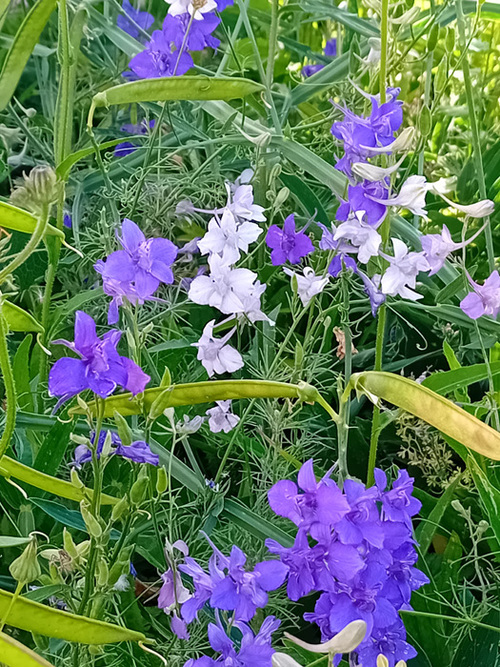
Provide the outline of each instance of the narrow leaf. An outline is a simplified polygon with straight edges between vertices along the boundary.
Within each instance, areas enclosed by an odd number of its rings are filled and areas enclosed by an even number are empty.
[[[4,536],[0,536],[0,548],[9,548],[19,546],[26,544],[31,541],[31,537],[18,537]]]
[[[461,480],[460,474],[453,481],[438,500],[435,505],[429,516],[420,523],[416,531],[416,539],[420,546],[419,550],[422,556],[428,551],[435,533],[446,510],[450,504],[455,494],[455,492]]]
[[[35,229],[37,222],[36,217],[30,213],[5,202],[0,202],[0,227],[7,229],[24,233],[32,234]],[[46,225],[46,234],[58,236],[64,240],[64,233],[50,225]]]
[[[371,400],[382,399],[397,406],[430,424],[446,435],[454,439],[466,447],[495,460],[500,460],[500,434],[447,399],[439,395],[422,385],[403,377],[383,372],[370,371],[354,374],[351,379],[351,387],[362,393],[366,393]]]
[[[91,645],[113,643],[123,641],[140,641],[146,639],[143,634],[120,626],[76,615],[69,612],[61,611],[19,596],[8,613],[6,623],[20,629],[50,637]],[[0,589],[0,617],[4,618],[12,602],[13,594]]]
[[[432,374],[421,383],[426,387],[440,394],[445,394],[484,380],[488,378],[488,368],[486,364],[476,364],[471,366],[458,368],[453,370]],[[493,377],[500,375],[500,362],[493,362],[490,366]]]
[[[5,109],[13,95],[23,71],[35,47],[45,26],[57,4],[56,0],[38,0],[25,17],[15,37],[12,45],[5,59],[0,77],[0,112]]]
[[[2,632],[0,632],[0,653],[2,664],[12,667],[53,667],[53,665],[24,645]]]
[[[69,482],[48,475],[27,466],[4,455],[0,461],[0,475],[8,478],[11,477],[42,490],[61,497],[79,502],[85,498],[92,497],[93,490],[87,488],[79,489],[74,486]],[[110,505],[117,503],[119,499],[103,494],[101,497],[101,504]]]

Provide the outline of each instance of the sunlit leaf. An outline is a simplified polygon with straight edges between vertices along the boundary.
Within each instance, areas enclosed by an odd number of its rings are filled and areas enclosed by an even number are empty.
[[[9,330],[19,332],[35,332],[39,333],[43,332],[43,327],[32,315],[9,301],[5,300],[2,305],[2,313],[8,325]]]
[[[37,217],[28,212],[5,202],[0,202],[0,227],[7,229],[24,233],[32,234],[37,224]],[[57,236],[64,239],[64,233],[50,225],[46,225],[46,234]]]
[[[21,546],[31,541],[31,537],[18,537],[4,536],[0,536],[0,548],[7,548]]]
[[[9,667],[53,667],[53,665],[30,649],[16,640],[0,631],[0,657],[3,664]]]

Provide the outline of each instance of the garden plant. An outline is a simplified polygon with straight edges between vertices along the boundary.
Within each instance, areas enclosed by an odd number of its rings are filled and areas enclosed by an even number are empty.
[[[0,0],[0,665],[14,667],[500,667],[500,148],[500,3],[469,0],[86,0]]]

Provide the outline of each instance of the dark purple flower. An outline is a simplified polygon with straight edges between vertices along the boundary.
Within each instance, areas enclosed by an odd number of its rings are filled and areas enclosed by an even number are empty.
[[[149,445],[143,441],[136,441],[127,446],[123,445],[118,435],[113,432],[109,432],[111,436],[111,443],[112,447],[110,455],[115,454],[131,460],[137,463],[147,463],[158,466],[159,462],[159,457],[152,452]],[[72,464],[79,469],[82,464],[92,461],[92,452],[87,445],[82,444],[75,447],[74,458]],[[99,436],[96,454],[97,458],[100,458],[108,432],[102,429]],[[90,437],[91,444],[94,444],[95,436],[93,432]]]
[[[63,223],[64,227],[69,228],[67,229],[72,229],[72,217],[69,213],[65,213],[63,219]]]
[[[380,182],[365,181],[357,185],[350,185],[348,188],[348,201],[341,203],[336,213],[337,220],[345,222],[353,214],[364,210],[364,220],[371,226],[376,228],[381,224],[387,213],[387,207],[379,202],[375,201],[372,197],[380,200],[388,198],[388,189]]]
[[[233,5],[234,4],[234,0],[216,0],[217,8],[217,10],[219,13],[223,11],[228,7]]]
[[[210,13],[204,14],[203,20],[197,21],[192,21],[189,13],[174,16],[168,13],[163,24],[163,33],[168,41],[174,43],[178,52],[183,46],[190,51],[200,51],[207,47],[210,47],[216,50],[220,44],[220,40],[211,35],[220,23],[220,18]],[[189,32],[186,33],[189,25]]]
[[[119,129],[123,132],[133,135],[146,135],[149,129],[153,129],[155,125],[155,120],[152,120],[148,123],[144,120],[137,124],[125,124]],[[132,153],[139,147],[134,143],[130,141],[124,141],[116,146],[114,150],[114,156],[118,158],[123,157]]]
[[[271,250],[271,261],[274,266],[283,265],[287,260],[294,264],[299,263],[302,258],[313,252],[314,248],[312,241],[303,231],[296,232],[296,228],[294,214],[292,214],[285,219],[283,229],[275,225],[271,225],[266,236],[266,243]]]
[[[117,448],[115,453],[118,455],[137,463],[147,463],[155,466],[159,466],[159,457],[151,451],[150,446],[144,441],[135,441],[128,445],[124,445],[120,443]]]
[[[85,444],[81,444],[76,447],[74,451],[73,460],[71,463],[75,468],[81,468],[82,464],[92,461],[92,453],[89,447]],[[98,460],[100,458],[107,435],[107,431],[101,430],[99,436],[96,454]],[[111,432],[111,443],[115,446],[122,443],[116,433]],[[91,443],[94,444],[95,438],[95,432],[91,432],[90,439]]]
[[[163,31],[157,30],[153,33],[150,41],[144,50],[132,58],[128,66],[138,78],[151,78],[166,77],[176,75],[182,75],[188,71],[194,65],[191,57],[186,51],[182,52],[172,51],[170,42]]]
[[[398,477],[392,484],[392,488],[386,491],[387,483],[387,478],[384,472],[379,469],[375,469],[375,479],[377,487],[381,493],[382,508],[385,516],[391,521],[399,521],[411,525],[411,517],[415,516],[421,510],[421,502],[412,496],[414,479],[411,478],[406,470],[399,470]]]
[[[335,278],[344,270],[350,270],[357,274],[358,270],[356,261],[351,257],[344,253],[340,253],[335,255],[329,265],[327,270],[330,275]]]
[[[116,330],[109,331],[101,338],[97,337],[95,321],[83,311],[77,311],[75,321],[75,339],[73,343],[63,340],[53,341],[66,346],[79,355],[79,359],[67,357],[59,359],[52,368],[49,375],[49,394],[65,400],[87,389],[104,398],[110,395],[119,386],[135,394],[142,393],[150,379],[131,359],[119,355],[116,348],[122,333]]]
[[[147,12],[136,10],[128,0],[124,0],[122,5],[125,15],[119,14],[117,18],[117,26],[135,39],[139,39],[140,35],[140,29],[147,30],[153,25],[155,18]]]
[[[389,663],[389,667],[395,667],[396,663],[401,660],[405,662],[417,656],[417,651],[406,640],[406,631],[403,622],[398,618],[392,623],[385,625],[381,625],[375,628],[370,636],[366,638],[356,650],[362,664],[368,666],[372,665],[375,666],[377,661],[377,656],[381,654],[387,657]]]

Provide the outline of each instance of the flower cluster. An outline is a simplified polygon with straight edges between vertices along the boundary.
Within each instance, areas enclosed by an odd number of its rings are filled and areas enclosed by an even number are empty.
[[[122,235],[118,237],[123,249],[112,253],[104,260],[99,260],[94,266],[95,270],[102,276],[104,293],[113,297],[108,312],[108,324],[115,324],[119,318],[119,306],[123,305],[125,300],[133,305],[140,304],[151,298],[158,288],[160,283],[171,284],[174,278],[171,266],[176,258],[178,249],[171,241],[161,238],[146,239],[144,234],[134,222],[126,218],[122,221]]]
[[[170,6],[161,30],[155,30],[143,50],[133,57],[129,64],[131,72],[124,74],[129,78],[150,78],[180,76],[192,68],[194,64],[190,52],[201,51],[207,47],[217,49],[221,41],[212,35],[220,23],[220,19],[213,10],[221,11],[233,3],[226,0],[209,0],[194,2],[190,0],[167,0]],[[145,29],[150,27],[154,20],[145,12],[138,12],[129,6],[129,3],[125,0],[124,9],[126,16],[119,16],[119,26],[133,36],[138,36],[137,26]]]
[[[200,273],[190,282],[188,296],[192,302],[202,305],[209,305],[228,317],[218,325],[223,331],[227,322],[242,320],[252,323],[259,321],[269,321],[267,317],[261,310],[260,299],[266,287],[258,281],[257,274],[248,269],[233,266],[260,236],[263,230],[257,223],[265,221],[264,208],[254,203],[253,188],[251,184],[241,181],[241,177],[232,187],[228,185],[228,199],[225,207],[211,211],[194,208],[189,202],[183,202],[182,212],[192,212],[213,213],[206,234],[197,241],[197,246],[202,255],[208,255],[208,274]],[[216,326],[215,320],[211,320],[204,328],[201,338],[194,345],[198,350],[197,358],[200,360],[210,377],[216,374],[231,373],[243,367],[244,363],[240,353],[228,343],[236,330],[235,325],[220,338],[215,335],[214,330]]]
[[[170,567],[162,577],[164,583],[159,596],[159,607],[172,616],[172,629],[180,638],[189,639],[187,625],[198,619],[198,613],[207,605],[215,610],[217,623],[209,626],[208,634],[212,649],[222,655],[215,659],[204,656],[198,660],[190,659],[184,667],[202,667],[212,665],[237,665],[241,667],[252,667],[257,664],[263,667],[271,667],[271,659],[274,652],[271,646],[271,635],[280,626],[280,621],[271,616],[266,618],[257,634],[253,632],[248,624],[254,617],[258,609],[265,607],[268,601],[268,592],[281,587],[287,575],[288,566],[278,560],[259,562],[251,571],[246,565],[246,556],[237,546],[233,546],[230,555],[226,556],[212,544],[213,554],[210,560],[208,572],[203,569],[196,560],[190,557],[188,547],[183,542],[174,545],[184,555],[184,563],[177,564],[173,556],[173,550],[167,545],[166,554]],[[241,636],[236,648],[232,633],[228,636],[222,620],[222,615],[227,621],[227,625],[238,630]],[[192,580],[194,590],[191,594],[184,585],[180,576],[181,572]]]
[[[313,463],[310,459],[299,469],[298,484],[288,480],[279,481],[270,490],[268,495],[270,506],[277,515],[290,519],[298,528],[294,545],[287,549],[273,539],[266,540],[266,546],[288,567],[287,592],[290,599],[297,600],[313,592],[320,592],[314,611],[305,614],[303,618],[320,626],[323,641],[327,641],[355,619],[363,620],[367,626],[366,637],[357,649],[359,663],[366,667],[375,667],[378,654],[385,654],[391,667],[399,660],[414,657],[417,653],[406,641],[406,632],[398,613],[402,609],[410,609],[411,592],[428,582],[427,576],[414,567],[417,557],[412,531],[412,519],[419,511],[422,504],[412,496],[414,481],[402,470],[390,488],[384,471],[375,470],[376,485],[368,489],[359,482],[347,479],[342,492],[328,475],[317,481],[313,468]]]
[[[102,430],[99,434],[96,451],[96,458],[100,460],[106,440],[109,436],[111,446],[108,455],[116,455],[130,460],[136,463],[147,463],[157,466],[159,465],[159,457],[151,451],[150,446],[144,441],[135,441],[128,445],[124,445],[119,437],[117,433]],[[81,468],[83,464],[90,462],[92,459],[92,451],[88,444],[82,443],[75,448],[72,464],[75,468]],[[95,433],[91,433],[90,440],[92,446],[95,442]]]

